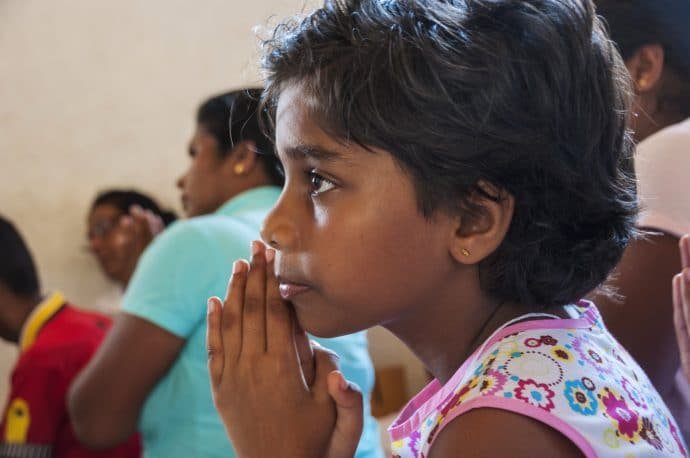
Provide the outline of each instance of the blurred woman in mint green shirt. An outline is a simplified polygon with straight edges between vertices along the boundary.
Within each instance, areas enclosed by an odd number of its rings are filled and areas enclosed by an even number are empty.
[[[263,219],[278,199],[283,178],[270,141],[261,134],[258,116],[259,88],[232,92],[211,98],[200,106],[197,116],[197,127],[189,146],[190,167],[178,181],[184,209],[190,219],[176,223],[155,239],[143,254],[125,293],[123,311],[100,350],[72,387],[70,398],[70,409],[78,437],[89,446],[105,447],[119,442],[138,429],[142,434],[144,453],[146,458],[229,457],[232,449],[211,398],[205,341],[207,297],[224,295],[233,259],[249,256],[249,242],[257,238]],[[314,339],[339,354],[342,373],[362,388],[365,401],[365,424],[357,457],[383,457],[377,426],[370,413],[368,400],[374,383],[374,373],[364,332],[333,339]]]

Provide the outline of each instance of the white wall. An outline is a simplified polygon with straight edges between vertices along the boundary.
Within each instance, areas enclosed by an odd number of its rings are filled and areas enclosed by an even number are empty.
[[[166,205],[180,211],[174,181],[187,164],[186,145],[192,130],[195,108],[206,96],[240,86],[261,82],[256,64],[259,43],[252,28],[305,9],[303,0],[200,0],[120,0],[0,0],[0,213],[16,223],[32,247],[46,289],[61,289],[73,302],[88,308],[107,290],[112,289],[85,250],[85,212],[94,195],[103,188],[132,186],[155,195]],[[371,347],[375,358],[383,364],[410,363],[412,356],[384,332],[374,332]],[[0,400],[4,398],[13,352],[0,346]],[[424,378],[419,366],[412,366],[408,383],[417,388]]]

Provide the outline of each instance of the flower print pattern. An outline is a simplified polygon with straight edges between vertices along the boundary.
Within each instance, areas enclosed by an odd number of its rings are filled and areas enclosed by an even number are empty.
[[[540,351],[527,350],[520,353],[518,357],[509,357],[502,366],[504,371],[511,377],[516,377],[521,380],[534,379],[539,378],[541,382],[553,387],[558,384],[563,380],[564,370],[561,364],[553,357]]]
[[[499,351],[498,349],[493,352],[486,358],[482,362],[477,368],[474,373],[475,377],[480,375],[487,370],[491,368],[495,361],[496,361]]]
[[[605,374],[611,374],[610,364],[604,361],[604,359],[584,338],[577,338],[573,340],[572,347],[579,355],[581,360],[593,367],[597,372]]]
[[[647,405],[643,397],[633,383],[630,382],[627,378],[623,377],[621,380],[621,385],[628,397],[636,407],[646,409]]]
[[[553,347],[550,351],[551,356],[552,356],[557,360],[562,362],[569,363],[573,361],[574,357],[572,353],[566,348],[558,345]]]
[[[582,380],[571,380],[565,382],[565,387],[564,396],[568,401],[570,408],[574,411],[586,416],[596,415],[599,405],[596,397],[592,391],[586,387]]]
[[[564,425],[581,437],[596,455],[617,458],[633,456],[687,458],[687,451],[675,421],[644,373],[630,356],[606,330],[594,306],[585,302],[580,304],[580,318],[569,320],[559,327],[558,320],[545,320],[543,328],[521,327],[519,323],[508,327],[495,342],[488,346],[450,380],[456,385],[428,389],[413,402],[418,408],[406,412],[393,427],[393,455],[402,458],[416,458],[427,457],[435,439],[449,421],[467,410],[484,406],[507,409],[542,421],[565,434]]]
[[[546,384],[537,382],[531,379],[520,380],[514,391],[516,398],[526,402],[547,411],[551,411],[554,407],[553,398],[556,394]]]
[[[541,342],[545,345],[550,346],[554,346],[558,344],[558,340],[549,335],[545,335],[540,337]]]
[[[600,392],[599,396],[605,410],[605,414],[611,421],[616,429],[619,436],[633,443],[639,440],[639,434],[642,428],[642,420],[637,412],[629,408],[624,398],[619,395],[614,391],[607,387]]]
[[[657,433],[654,425],[649,418],[644,417],[642,420],[642,429],[640,433],[640,437],[651,445],[657,450],[663,450],[663,444],[661,439]]]
[[[582,384],[586,389],[590,391],[595,391],[596,387],[595,383],[588,377],[582,377],[581,380]]]
[[[463,400],[467,398],[474,388],[476,388],[480,380],[476,377],[473,377],[464,385],[457,391],[453,394],[440,411],[439,420],[443,420],[449,413],[463,402]]]
[[[492,395],[500,391],[503,387],[507,381],[507,376],[500,372],[492,369],[488,369],[484,374],[479,385],[479,392],[483,395]]]
[[[687,458],[688,457],[687,450],[683,445],[683,442],[680,437],[677,428],[674,423],[670,416],[667,420],[669,427],[670,432],[674,440],[678,446],[682,451],[682,457]]]

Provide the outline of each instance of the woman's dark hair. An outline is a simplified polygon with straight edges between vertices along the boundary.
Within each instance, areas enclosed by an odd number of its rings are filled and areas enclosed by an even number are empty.
[[[259,106],[262,92],[261,88],[248,88],[229,92],[209,98],[199,107],[197,115],[197,123],[203,126],[218,141],[221,157],[225,157],[234,148],[235,144],[249,140],[255,144],[259,158],[274,185],[283,186],[284,176],[278,160],[274,153],[272,141],[264,133],[261,127],[263,114]]]
[[[145,210],[149,210],[156,215],[160,217],[166,227],[177,219],[176,214],[171,211],[162,209],[155,200],[146,195],[134,190],[113,189],[104,191],[98,194],[91,207],[92,209],[100,205],[110,205],[116,207],[124,214],[129,213],[131,205],[137,205]]]
[[[514,217],[502,245],[480,265],[482,288],[500,301],[517,301],[536,307],[569,303],[580,298],[603,282],[633,235],[637,209],[632,162],[633,139],[625,127],[632,95],[627,70],[588,0],[327,0],[324,6],[304,18],[283,22],[264,44],[263,67],[267,80],[264,101],[273,117],[282,90],[290,84],[302,88],[314,121],[329,133],[345,141],[388,151],[414,180],[421,213],[431,218],[436,210],[470,213],[482,211],[476,196],[497,199],[509,192],[515,199]],[[488,184],[500,191],[492,195],[483,184]]]
[[[630,59],[643,45],[658,44],[664,49],[665,73],[671,74],[663,82],[659,92],[660,109],[674,116],[675,120],[679,122],[690,116],[690,1],[686,0],[595,0],[597,11],[606,21],[612,39],[617,45],[624,60]]]
[[[0,283],[13,293],[22,296],[32,298],[40,293],[40,286],[37,271],[31,254],[26,244],[17,230],[11,222],[4,218],[0,217],[0,258]]]

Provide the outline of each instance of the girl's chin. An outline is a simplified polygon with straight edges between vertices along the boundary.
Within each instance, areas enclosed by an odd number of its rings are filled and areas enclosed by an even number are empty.
[[[300,310],[296,308],[296,313],[297,319],[300,325],[305,331],[311,335],[322,338],[334,338],[364,330],[342,320],[337,319],[333,315],[326,312],[322,313],[311,311]]]

